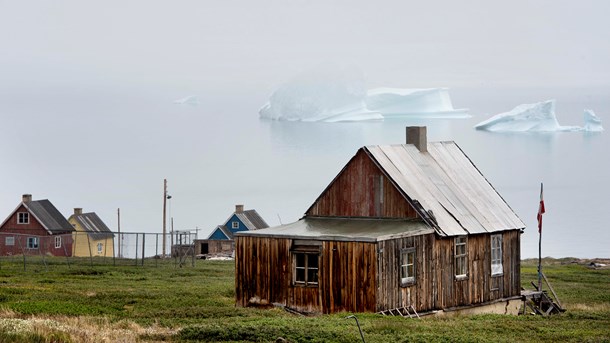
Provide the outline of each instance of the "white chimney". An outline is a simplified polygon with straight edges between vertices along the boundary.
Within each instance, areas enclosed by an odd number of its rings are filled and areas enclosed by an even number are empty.
[[[406,129],[406,144],[412,144],[416,146],[420,152],[427,152],[427,130],[426,126],[419,127],[415,126],[407,126]]]

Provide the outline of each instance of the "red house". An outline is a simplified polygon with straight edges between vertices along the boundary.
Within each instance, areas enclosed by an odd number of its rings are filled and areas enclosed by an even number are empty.
[[[48,199],[33,201],[31,194],[23,194],[21,203],[16,208],[0,225],[0,255],[35,255],[72,256],[72,237],[73,227]]]

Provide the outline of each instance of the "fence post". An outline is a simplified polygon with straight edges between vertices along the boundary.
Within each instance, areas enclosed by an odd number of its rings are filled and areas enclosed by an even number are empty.
[[[138,247],[138,240],[139,236],[137,232],[135,235],[136,235],[135,252],[135,266],[137,266],[138,255],[137,251]]]
[[[66,247],[66,243],[65,245],[62,238],[62,244],[64,252],[67,262],[69,269],[71,268],[70,263],[70,261]],[[72,234],[70,234],[69,237],[72,238]],[[74,244],[73,242],[72,244]]]
[[[90,237],[88,233],[86,232],[84,233],[87,237],[88,248],[90,256],[90,266],[93,266],[92,252],[91,245]]]
[[[145,252],[145,238],[146,234],[144,233],[142,233],[143,238],[142,241],[142,254],[141,265],[144,266]],[[136,252],[137,254],[137,251]]]
[[[158,234],[159,233],[155,234],[156,239],[155,248],[155,266],[158,267],[158,259],[159,261],[158,249],[159,239]]]
[[[43,263],[45,267],[45,271],[49,272],[48,271],[48,268],[45,257],[45,253],[44,255],[42,251],[42,246],[43,246],[41,238],[48,238],[46,246],[47,246],[50,244],[49,242],[53,236],[45,237],[38,237],[37,235],[38,241],[38,247],[39,255],[41,256]]]
[[[21,242],[21,235],[17,235],[19,243],[20,248],[22,253],[23,258],[23,262],[24,272],[26,271],[26,257],[25,252],[23,248],[23,246]]]
[[[112,238],[113,246],[113,250],[112,248],[113,254],[113,266],[116,266],[116,257],[115,240],[115,235],[113,234]],[[119,241],[120,243],[120,236],[118,242]],[[120,235],[120,233],[118,234]]]

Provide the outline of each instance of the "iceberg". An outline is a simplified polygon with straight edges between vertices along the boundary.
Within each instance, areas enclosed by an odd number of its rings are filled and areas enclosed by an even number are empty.
[[[466,109],[454,109],[451,100],[449,93],[447,88],[412,89],[390,88],[376,88],[368,91],[365,99],[365,103],[368,110],[380,112],[384,118],[411,117],[416,116],[424,116],[428,118],[465,118],[470,117]]]
[[[447,88],[412,89],[388,88],[378,88],[367,90],[364,77],[360,71],[352,69],[319,69],[306,74],[302,74],[283,84],[272,94],[268,101],[259,111],[260,117],[265,119],[291,121],[322,122],[367,121],[392,118],[422,116],[436,118],[462,118],[469,117],[466,110],[454,110]]]
[[[476,125],[475,129],[499,132],[541,132],[574,131],[586,131],[599,130],[601,127],[601,122],[592,111],[585,111],[585,127],[573,126],[564,126],[560,125],[556,117],[555,110],[555,99],[532,104],[523,104],[516,107],[512,110],[508,112],[498,114]]]
[[[584,131],[591,132],[600,132],[604,130],[601,124],[601,120],[597,117],[593,111],[589,109],[585,109],[584,112]]]
[[[199,100],[197,96],[191,95],[192,96],[187,96],[183,98],[173,101],[174,104],[187,105],[197,105],[199,104]]]

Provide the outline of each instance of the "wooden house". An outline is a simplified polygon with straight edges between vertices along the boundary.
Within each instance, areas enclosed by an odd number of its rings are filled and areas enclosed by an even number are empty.
[[[426,142],[426,127],[407,127],[407,144],[362,147],[340,172],[297,222],[261,230],[236,232],[236,270],[235,281],[237,306],[277,304],[302,312],[329,313],[342,311],[361,312],[377,312],[406,308],[419,312],[448,311],[473,307],[517,311],[520,300],[520,236],[525,225],[455,142]]]
[[[114,235],[108,227],[95,212],[83,213],[82,208],[74,208],[74,213],[67,219],[75,230],[73,233],[73,256],[82,257],[98,256],[101,257],[114,257]]]
[[[32,200],[32,195],[24,194],[20,203],[8,216],[0,226],[0,254],[5,255],[13,255],[22,254],[29,255],[34,254],[38,255],[45,254],[56,256],[72,256],[72,238],[71,234],[74,230],[72,226],[49,200]]]
[[[234,238],[234,234],[238,232],[257,230],[269,227],[262,217],[258,213],[256,210],[244,210],[244,205],[236,205],[235,210],[223,224],[216,227],[206,239],[195,240],[195,255],[232,255],[235,245]]]

